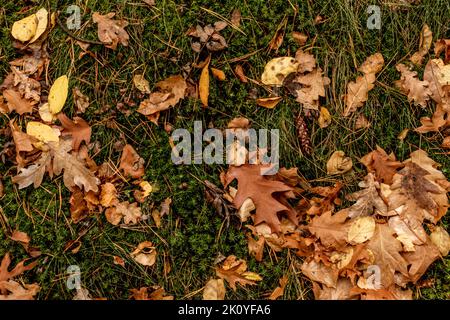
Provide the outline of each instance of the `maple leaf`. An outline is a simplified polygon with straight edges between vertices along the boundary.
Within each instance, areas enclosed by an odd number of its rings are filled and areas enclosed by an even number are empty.
[[[95,11],[92,16],[94,23],[98,23],[98,36],[100,41],[105,44],[106,47],[115,50],[119,42],[124,46],[128,46],[129,35],[124,28],[128,26],[128,22],[124,20],[115,20],[111,19],[116,15],[112,12],[105,15],[102,15]]]
[[[239,167],[231,166],[226,174],[225,181],[225,187],[229,185],[234,179],[238,179],[238,191],[232,202],[239,209],[246,199],[251,198],[256,207],[256,212],[254,221],[256,225],[265,221],[268,224],[273,232],[280,232],[280,221],[278,217],[278,213],[287,213],[288,218],[296,224],[298,223],[296,214],[294,210],[281,202],[279,198],[275,198],[276,194],[283,194],[288,197],[294,197],[290,193],[293,189],[284,183],[279,181],[273,181],[260,173],[264,170],[265,166],[261,165],[252,165],[246,164]]]
[[[89,146],[91,135],[91,128],[86,121],[79,117],[74,117],[74,121],[68,118],[65,114],[61,112],[57,116],[61,123],[64,129],[63,134],[71,135],[72,139],[72,146],[73,150],[78,151],[80,146],[83,141]]]
[[[333,215],[332,215],[331,211],[326,212],[319,216],[315,216],[312,220],[308,226],[309,231],[320,239],[321,243],[326,247],[345,245],[348,231],[348,225],[344,223],[348,216],[348,212],[346,210],[342,210]]]
[[[177,76],[172,76],[164,80],[157,83],[156,86],[160,91],[155,92],[151,93],[149,98],[141,102],[141,103],[137,111],[143,115],[150,116],[174,106],[182,99],[184,98],[187,87],[187,84],[184,78],[180,75],[175,75]]]
[[[133,178],[140,178],[145,174],[145,170],[144,166],[145,162],[134,149],[131,145],[127,144],[123,149],[122,154],[120,161],[119,170],[123,170],[124,174],[132,177]]]
[[[227,257],[221,266],[216,268],[215,270],[218,277],[227,281],[232,289],[235,291],[237,290],[236,283],[238,283],[243,286],[248,285],[255,285],[257,281],[263,280],[260,276],[252,272],[247,272],[247,264],[245,260],[237,259],[232,255]]]
[[[417,78],[417,72],[411,71],[403,64],[399,64],[395,67],[401,74],[400,80],[395,81],[395,85],[405,94],[407,95],[409,102],[413,102],[425,108],[432,92],[428,87],[430,82],[426,81],[422,81]]]
[[[365,216],[375,214],[379,214],[383,215],[387,214],[387,205],[380,196],[378,192],[379,187],[379,183],[375,181],[374,175],[370,173],[364,178],[364,181],[359,182],[358,186],[365,189],[356,192],[346,197],[349,201],[350,199],[357,202],[349,208],[349,217]]]
[[[385,183],[391,185],[392,181],[394,175],[397,171],[398,168],[402,168],[404,165],[400,162],[397,161],[394,154],[388,155],[381,147],[377,146],[377,149],[362,157],[360,161],[364,164],[369,172],[375,173],[375,176],[379,182]]]
[[[382,55],[379,53],[377,53],[368,57],[358,70],[364,73],[364,76],[358,76],[356,81],[348,83],[347,88],[347,93],[344,97],[346,107],[344,111],[344,116],[348,116],[364,105],[368,98],[368,92],[374,88],[374,83],[376,79],[375,74],[379,72],[382,68],[384,64],[384,60]]]
[[[403,249],[400,241],[399,241],[394,237],[392,229],[386,224],[381,224],[377,223],[374,234],[367,244],[367,248],[371,250],[375,257],[375,264],[379,266],[381,270],[381,283],[384,288],[389,288],[394,282],[394,273],[397,271],[406,276],[408,276],[407,263],[400,253]]]

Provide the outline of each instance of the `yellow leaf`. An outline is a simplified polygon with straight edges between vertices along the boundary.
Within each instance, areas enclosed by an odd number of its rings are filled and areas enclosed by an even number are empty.
[[[199,83],[199,93],[201,101],[204,107],[208,106],[209,86],[209,66],[210,58],[209,56],[208,61],[202,70]]]
[[[261,276],[254,272],[246,271],[248,272],[243,272],[242,275],[245,279],[255,281],[261,281],[264,279]]]
[[[36,31],[33,38],[31,39],[30,43],[34,42],[46,31],[48,23],[48,12],[45,8],[41,8],[41,9],[37,11],[35,15],[36,15],[37,23]]]
[[[32,15],[18,21],[17,21],[13,24],[11,33],[14,38],[22,42],[24,42],[28,41],[33,38],[36,33],[37,25],[37,21],[36,14],[32,14]]]
[[[223,279],[212,279],[207,282],[203,291],[203,300],[224,300],[225,296],[225,288],[224,284]]]
[[[67,98],[68,92],[68,79],[66,75],[64,75],[55,80],[55,81],[51,88],[50,88],[48,100],[49,105],[49,109],[52,114],[56,114],[60,112],[64,105]]]
[[[318,120],[320,128],[324,128],[328,126],[331,122],[331,116],[327,108],[323,107],[321,107],[320,111],[320,115]]]
[[[260,106],[270,109],[272,109],[283,99],[280,97],[269,97],[267,98],[260,98],[256,100],[256,103]]]
[[[60,133],[59,130],[53,128],[47,125],[40,123],[41,122],[29,121],[26,128],[26,133],[36,138],[40,141],[45,143],[52,142],[58,142]]]
[[[262,84],[268,85],[281,86],[286,76],[291,73],[297,71],[299,64],[294,58],[290,57],[279,57],[271,60],[265,65],[264,71],[261,77]]]
[[[41,118],[44,122],[52,122],[54,119],[55,118],[53,114],[50,112],[48,103],[45,103],[40,106],[38,111]]]
[[[226,80],[226,76],[224,72],[222,70],[214,68],[211,67],[211,71],[214,77],[219,80],[222,81]]]

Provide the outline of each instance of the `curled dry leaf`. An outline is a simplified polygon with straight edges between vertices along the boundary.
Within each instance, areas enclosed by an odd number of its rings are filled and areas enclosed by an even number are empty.
[[[180,75],[175,75],[177,76],[172,76],[164,80],[157,83],[156,87],[160,90],[155,92],[151,93],[149,98],[142,101],[137,111],[142,114],[147,116],[151,116],[157,114],[161,111],[165,110],[176,105],[179,101],[185,97],[185,93],[187,88],[187,84],[184,78]]]
[[[269,97],[265,98],[258,98],[256,101],[257,105],[270,109],[273,109],[282,99],[282,97]]]
[[[280,286],[276,287],[269,297],[268,299],[271,300],[275,300],[283,296],[284,292],[284,290],[288,282],[288,277],[284,275],[279,281]]]
[[[320,128],[324,128],[328,127],[331,123],[331,115],[327,108],[323,107],[320,108],[320,113],[318,121]]]
[[[353,165],[351,158],[345,156],[345,153],[342,151],[335,151],[330,158],[327,163],[327,174],[335,175],[336,174],[342,174],[347,172],[351,170]]]
[[[226,292],[223,279],[210,279],[205,286],[203,292],[203,300],[224,300],[225,298],[225,292]]]
[[[74,87],[72,91],[74,102],[77,109],[76,113],[84,113],[89,105],[89,97],[88,97],[82,93],[78,87]]]
[[[447,256],[450,250],[450,237],[446,230],[440,226],[436,226],[430,235],[431,242],[438,248],[442,256]]]
[[[305,34],[297,31],[293,31],[291,35],[292,35],[292,37],[298,45],[302,46],[305,45],[308,38],[309,37]]]
[[[217,79],[221,81],[225,81],[226,80],[226,76],[224,72],[222,70],[211,67],[211,71],[214,77]]]
[[[132,289],[130,290],[132,294],[132,298],[136,300],[174,300],[174,296],[166,295],[165,289],[161,287],[155,286],[151,288],[153,292],[149,293],[148,290],[149,288],[145,287],[141,287],[138,291],[138,289]]]
[[[151,93],[150,86],[149,82],[145,79],[144,75],[140,74],[136,74],[133,78],[133,82],[136,88],[140,91],[145,94],[149,94]]]
[[[136,179],[142,177],[145,173],[144,165],[145,163],[144,159],[140,157],[138,153],[134,149],[131,145],[127,144],[123,149],[122,154],[120,161],[119,170],[123,170],[125,176],[130,176]]]
[[[131,253],[131,257],[137,262],[145,266],[152,266],[155,264],[156,260],[157,253],[156,249],[150,241],[145,241],[141,243],[140,243],[135,250]]]
[[[116,188],[113,183],[107,182],[101,186],[100,203],[102,206],[108,208],[117,204],[118,203],[117,192]]]
[[[128,46],[129,35],[124,28],[128,26],[128,22],[124,20],[115,20],[111,19],[115,16],[115,13],[109,13],[105,15],[102,15],[95,11],[92,16],[94,23],[98,23],[98,37],[101,42],[105,44],[106,47],[115,50],[119,42],[120,43],[125,46]]]
[[[410,61],[414,63],[414,64],[421,65],[424,57],[428,52],[431,47],[432,43],[432,32],[427,24],[425,24],[422,29],[420,36],[419,47],[419,51],[415,53],[410,57]]]
[[[209,65],[211,57],[210,55],[207,59],[207,62],[203,68],[201,72],[199,83],[199,93],[200,99],[204,107],[208,106],[209,88],[210,83],[209,74]]]
[[[31,240],[31,238],[24,232],[18,231],[20,230],[17,230],[13,231],[10,237],[11,240],[19,242],[24,244],[28,244]]]
[[[247,83],[248,81],[247,76],[246,78],[245,73],[243,69],[242,65],[238,64],[235,68],[234,71],[239,80],[243,83]]]

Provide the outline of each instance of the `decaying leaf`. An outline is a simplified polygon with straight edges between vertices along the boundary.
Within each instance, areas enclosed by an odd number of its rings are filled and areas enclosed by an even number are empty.
[[[347,237],[347,241],[352,244],[359,244],[364,242],[368,240],[373,236],[375,229],[376,224],[374,218],[370,216],[366,216],[364,217],[359,217],[353,220],[349,228]]]
[[[74,87],[72,91],[74,102],[76,106],[77,110],[77,113],[84,113],[89,105],[89,98],[85,95],[82,93],[78,87]]]
[[[319,123],[320,128],[324,128],[328,127],[331,123],[331,115],[327,108],[323,107],[320,107],[320,113],[318,121]]]
[[[134,149],[131,145],[127,144],[123,149],[122,154],[120,161],[119,169],[123,171],[126,176],[130,176],[135,179],[141,177],[145,174],[145,170],[144,166],[145,162]]]
[[[369,56],[365,61],[358,69],[360,71],[364,73],[364,75],[359,77],[353,82],[348,83],[347,88],[347,93],[344,97],[346,107],[344,111],[344,116],[348,116],[364,105],[368,98],[368,92],[374,88],[374,83],[376,79],[376,73],[380,72],[384,64],[384,58],[380,53],[376,53],[376,54]]]
[[[185,97],[185,93],[187,88],[187,84],[184,78],[179,75],[175,75],[177,76],[172,76],[164,80],[157,83],[156,87],[160,90],[155,92],[151,93],[149,98],[142,101],[137,111],[143,115],[150,116],[174,106],[182,99]]]
[[[422,81],[417,78],[417,72],[411,71],[403,64],[399,64],[395,67],[401,74],[401,79],[396,81],[395,84],[403,93],[407,95],[409,101],[419,105],[423,108],[425,108],[432,92],[428,87],[430,82],[426,81]]]
[[[426,24],[425,24],[422,29],[420,36],[419,49],[419,51],[415,53],[410,57],[410,62],[411,60],[414,64],[421,65],[424,57],[428,52],[431,47],[432,43],[432,33],[428,25]]]
[[[145,79],[144,75],[140,74],[136,74],[133,78],[133,82],[136,88],[143,93],[148,94],[150,94],[151,93],[150,86],[149,82]]]
[[[450,250],[450,237],[446,230],[440,226],[436,226],[430,235],[431,242],[438,248],[442,256],[447,256]]]
[[[300,63],[291,57],[278,57],[280,58],[275,58],[269,61],[266,65],[263,73],[261,77],[262,83],[266,85],[276,86],[280,86],[283,84],[283,80],[291,73],[296,72],[299,64]]]
[[[92,17],[93,21],[98,24],[98,36],[100,41],[105,44],[106,47],[115,50],[119,42],[120,43],[125,46],[128,46],[129,35],[124,28],[128,26],[128,22],[124,20],[115,20],[111,19],[116,15],[112,12],[105,15],[102,15],[95,11]]]
[[[270,109],[273,109],[282,99],[282,97],[270,97],[266,98],[258,98],[256,101],[257,105]]]
[[[327,163],[327,174],[335,175],[336,174],[342,174],[347,172],[351,170],[353,165],[351,158],[347,157],[346,157],[344,152],[339,150],[334,152],[330,158]]]
[[[156,249],[150,241],[145,241],[141,243],[140,243],[135,250],[131,253],[131,257],[137,262],[145,266],[152,266],[155,264],[156,260],[157,253]]]
[[[226,280],[232,289],[235,291],[237,290],[236,283],[238,283],[243,286],[248,285],[255,285],[257,281],[261,281],[262,279],[258,274],[251,272],[247,271],[247,264],[245,260],[239,259],[232,255],[227,257],[223,263],[221,267],[216,267],[216,275],[220,278]]]
[[[202,70],[199,82],[199,93],[200,99],[204,107],[208,106],[209,88],[210,83],[209,74],[209,65],[211,57],[212,56],[209,56],[205,65]]]
[[[205,286],[204,290],[203,291],[203,300],[224,300],[225,298],[225,288],[223,279],[210,279]]]

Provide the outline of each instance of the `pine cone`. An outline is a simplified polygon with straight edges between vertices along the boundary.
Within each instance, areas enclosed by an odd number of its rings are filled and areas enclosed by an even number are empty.
[[[295,123],[297,131],[297,134],[300,142],[301,148],[304,153],[308,155],[310,154],[312,150],[310,137],[309,136],[307,125],[301,113],[299,113],[296,119],[296,123]]]

